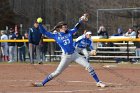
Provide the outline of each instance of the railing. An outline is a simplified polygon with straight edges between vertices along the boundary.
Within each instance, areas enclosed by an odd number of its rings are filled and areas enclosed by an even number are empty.
[[[138,42],[139,41],[140,43],[140,39],[132,38],[128,38],[130,37],[126,38],[115,38],[103,39],[97,38],[99,39],[95,38],[96,39],[92,38],[93,40],[93,42],[114,42],[125,41],[129,41],[127,42],[132,41],[137,41]],[[0,40],[0,42],[28,42],[28,39],[23,39],[25,40]],[[55,40],[53,39],[43,39],[43,42],[55,42]],[[75,39],[74,40],[75,42]]]

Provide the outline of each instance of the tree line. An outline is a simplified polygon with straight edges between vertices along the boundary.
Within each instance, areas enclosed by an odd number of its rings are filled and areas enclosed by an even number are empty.
[[[23,24],[23,29],[25,30],[32,25],[33,21],[38,17],[42,17],[43,18],[45,23],[48,24],[50,24],[51,28],[56,25],[56,23],[60,21],[64,21],[67,22],[70,27],[73,27],[76,22],[77,22],[79,17],[84,13],[86,13],[86,12],[90,14],[89,22],[82,28],[80,29],[88,29],[95,32],[96,35],[97,23],[97,9],[105,9],[110,8],[108,9],[115,8],[132,8],[139,7],[140,1],[138,0],[1,0],[0,7],[0,29],[5,29],[6,24],[7,25],[11,27],[15,25],[16,24]],[[118,16],[106,13],[103,13],[99,14],[99,25],[104,25],[109,28],[113,28],[115,29],[109,29],[110,32],[108,33],[114,33],[116,28],[115,27],[121,26],[125,27],[129,27],[127,26],[131,25],[131,19],[118,17]],[[136,19],[136,23],[138,23],[137,20],[139,19]]]

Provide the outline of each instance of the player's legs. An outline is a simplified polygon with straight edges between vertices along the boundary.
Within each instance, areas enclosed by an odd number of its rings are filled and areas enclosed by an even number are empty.
[[[2,59],[2,61],[5,61],[4,49],[4,47],[1,47]]]
[[[22,49],[23,61],[25,61],[26,57],[25,46],[23,46]]]
[[[136,50],[136,56],[140,56],[140,49],[138,47]],[[137,58],[138,63],[140,60],[140,58]]]
[[[12,49],[13,51],[13,46],[9,46],[9,59],[11,63],[13,60]]]
[[[40,57],[41,53],[40,48],[41,46],[40,45],[36,45],[36,58],[38,63],[42,62],[41,61],[41,55]]]
[[[18,47],[18,57],[20,58],[18,58],[21,63],[22,61],[22,48],[20,47]]]
[[[12,62],[16,60],[14,58],[15,54],[15,46],[9,46],[9,60],[10,58],[9,62]]]
[[[18,47],[18,51],[20,52],[18,52],[19,56],[19,61],[21,62],[25,61],[25,46],[20,46],[22,47]]]
[[[78,53],[81,53],[82,49],[77,47],[76,50]]]
[[[8,51],[8,47],[7,44],[4,48],[5,61],[9,61]]]
[[[62,55],[62,58],[60,63],[55,71],[46,77],[44,81],[42,83],[43,86],[49,81],[58,76],[61,72],[65,70],[65,68],[67,68],[69,64],[72,60],[71,56],[66,55]]]
[[[92,77],[96,80],[94,81],[99,82],[100,81],[94,70],[85,58],[78,54],[76,54],[75,58],[76,56],[75,61],[75,62],[81,65],[87,69],[90,74],[91,76],[92,74]]]
[[[87,69],[90,74],[94,79],[96,82],[98,87],[105,87],[105,83],[104,85],[99,79],[93,68],[90,64],[89,62],[88,64],[88,61],[80,55],[77,53],[76,55],[75,53],[75,58],[74,58],[76,63],[80,64],[81,65]]]
[[[83,51],[82,52],[88,61],[89,61],[89,54],[86,48],[85,48],[81,50]]]
[[[33,64],[34,64],[34,55],[35,45],[34,45],[30,43],[29,44],[29,49],[30,59],[30,63]]]

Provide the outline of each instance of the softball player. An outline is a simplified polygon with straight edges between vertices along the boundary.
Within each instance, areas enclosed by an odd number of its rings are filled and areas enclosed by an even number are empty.
[[[1,42],[1,48],[3,61],[8,61],[9,60],[8,53],[8,42]],[[1,31],[1,36],[2,34],[1,39],[2,40],[8,40],[8,36],[6,35],[4,31]]]
[[[89,47],[92,52],[93,48],[93,44],[91,38],[91,34],[92,34],[89,30],[88,32],[84,32],[86,33],[82,35],[77,38],[74,44],[75,47],[78,53],[81,53],[85,55],[83,56],[85,56],[88,61],[89,59],[89,54],[86,48],[88,48]]]
[[[80,21],[77,23],[73,29],[68,29],[67,24],[63,22],[59,22],[55,28],[58,31],[56,32],[58,33],[54,34],[45,30],[43,26],[40,24],[39,23],[39,28],[42,34],[46,35],[47,36],[56,40],[57,44],[61,47],[62,51],[62,54],[60,63],[55,71],[47,76],[43,82],[39,83],[33,83],[33,86],[37,87],[41,87],[45,85],[48,82],[59,75],[60,73],[61,75],[61,72],[65,70],[72,61],[74,61],[79,64],[86,68],[90,74],[95,80],[97,82],[97,86],[100,87],[105,87],[105,84],[100,81],[94,70],[91,66],[87,61],[86,59],[81,56],[81,55],[76,52],[74,47],[73,44],[73,40],[72,36],[79,28],[79,26],[84,22],[82,21],[87,21],[85,17],[82,16]]]

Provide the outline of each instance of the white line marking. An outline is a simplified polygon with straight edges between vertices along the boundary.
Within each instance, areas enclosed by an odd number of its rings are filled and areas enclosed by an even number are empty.
[[[48,91],[46,92],[55,93],[72,93],[74,91]]]
[[[81,83],[79,82],[84,83],[95,83],[93,82],[82,81],[65,81],[68,82],[77,83]]]
[[[65,82],[76,83],[84,83],[95,84],[97,82],[93,82],[81,81],[67,81]]]
[[[92,92],[94,90],[73,90],[76,92]]]
[[[102,67],[109,68],[117,67],[117,65],[105,65]]]
[[[87,83],[92,84],[96,84],[96,82],[92,82],[84,81],[67,81],[65,82],[76,83]],[[119,86],[124,84],[115,83],[111,83],[105,82],[105,84],[110,85],[118,85]]]
[[[72,91],[49,91],[47,92],[56,93],[67,93],[80,92],[91,92],[95,90],[74,90]]]

